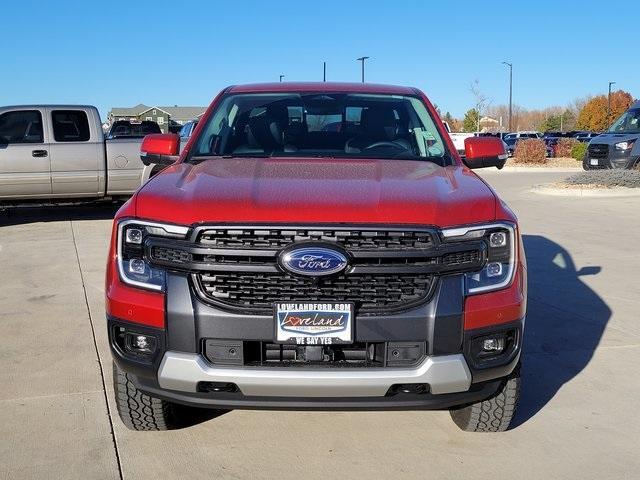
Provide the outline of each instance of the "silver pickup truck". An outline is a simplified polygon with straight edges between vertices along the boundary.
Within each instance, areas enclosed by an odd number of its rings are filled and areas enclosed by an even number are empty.
[[[62,199],[91,199],[129,196],[144,183],[160,168],[153,165],[145,166],[140,159],[140,145],[143,137],[125,137],[105,140],[98,111],[94,106],[66,105],[28,105],[0,107],[0,203],[39,199],[54,201]]]

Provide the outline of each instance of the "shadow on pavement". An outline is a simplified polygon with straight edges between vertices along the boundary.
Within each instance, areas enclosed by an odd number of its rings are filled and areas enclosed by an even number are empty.
[[[4,209],[0,205],[0,226],[18,225],[31,223],[48,222],[71,220],[93,220],[112,219],[123,202],[111,202],[99,203],[93,202],[91,203],[74,205],[28,206],[12,207]]]
[[[209,409],[185,406],[177,404],[173,404],[171,408],[173,409],[175,424],[173,429],[179,429],[186,428],[200,424],[221,416],[231,411],[232,410]]]
[[[582,276],[599,274],[601,267],[593,266],[577,268],[568,252],[558,244],[542,236],[523,235],[528,265],[528,309],[525,329],[522,367],[523,379],[520,402],[513,427],[519,426],[537,414],[555,395],[563,385],[570,381],[588,365],[599,343],[612,313],[603,299],[581,280]]]

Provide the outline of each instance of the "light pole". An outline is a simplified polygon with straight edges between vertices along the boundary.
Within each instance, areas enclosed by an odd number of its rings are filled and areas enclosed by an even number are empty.
[[[323,61],[323,82],[326,82],[326,61]]]
[[[281,75],[283,74],[279,75],[279,82],[282,82],[284,77],[285,77],[285,75]]]
[[[617,83],[615,82],[609,82],[608,85],[608,95],[607,114],[607,126],[608,128],[610,124],[611,104],[611,86]]]
[[[366,82],[365,81],[365,60],[369,59],[371,57],[365,56],[355,59],[358,61],[361,61],[362,64],[361,69],[361,75],[362,83]]]
[[[510,74],[509,75],[509,111],[508,120],[509,132],[513,131],[512,130],[512,67],[513,67],[512,63],[509,63],[505,61],[501,62],[505,65],[509,67]]]

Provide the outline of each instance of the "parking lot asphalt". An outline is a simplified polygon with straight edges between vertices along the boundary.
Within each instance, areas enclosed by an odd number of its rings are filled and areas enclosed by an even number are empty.
[[[504,479],[508,478],[589,479],[635,479],[640,477],[640,374],[640,325],[637,312],[640,289],[636,280],[640,265],[638,251],[640,198],[559,198],[530,193],[531,185],[561,180],[567,173],[500,172],[493,170],[481,173],[518,215],[527,252],[530,291],[523,363],[523,393],[515,427],[506,433],[478,434],[460,432],[446,412],[302,412],[232,411],[185,429],[167,432],[131,432],[124,427],[114,410],[111,368],[104,318],[104,272],[113,206],[29,209],[0,214],[0,479],[29,478],[91,479],[224,478],[355,478]]]

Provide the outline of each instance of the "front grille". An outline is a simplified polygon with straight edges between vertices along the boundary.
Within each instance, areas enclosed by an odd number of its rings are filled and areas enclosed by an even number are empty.
[[[608,158],[609,149],[609,145],[605,144],[590,144],[588,148],[588,157],[591,158],[605,159]]]
[[[241,229],[211,229],[203,230],[200,234],[199,242],[208,246],[231,249],[235,248],[242,249],[283,248],[295,243],[308,241],[319,242],[328,242],[337,244],[348,250],[409,249],[427,248],[434,243],[430,232],[413,231],[359,230],[311,229],[259,229],[243,228]]]
[[[453,266],[458,266],[478,262],[481,258],[481,251],[477,250],[468,250],[457,252],[449,253],[442,256],[442,263],[446,265]]]
[[[182,250],[169,247],[161,246],[154,246],[151,250],[151,257],[156,261],[172,263],[184,264],[188,263],[192,261],[192,256],[189,252]]]
[[[438,276],[447,273],[480,270],[486,260],[486,243],[482,240],[448,243],[443,243],[436,230],[363,227],[198,227],[193,230],[189,240],[149,239],[145,242],[145,255],[152,263],[162,267],[189,273],[195,290],[201,300],[224,309],[245,314],[272,314],[275,302],[318,301],[354,302],[356,313],[373,315],[397,312],[411,308],[428,301],[435,288]],[[302,276],[289,273],[281,267],[278,260],[283,249],[297,244],[336,247],[343,251],[349,259],[348,267],[338,274],[316,277]]]
[[[345,274],[312,280],[283,273],[269,274],[250,273],[252,274],[217,273],[196,275],[199,288],[206,296],[224,305],[263,312],[271,312],[275,302],[298,301],[323,301],[354,302],[358,311],[362,313],[381,311],[414,305],[427,298],[433,285],[434,276],[421,274],[395,275],[349,275]]]

